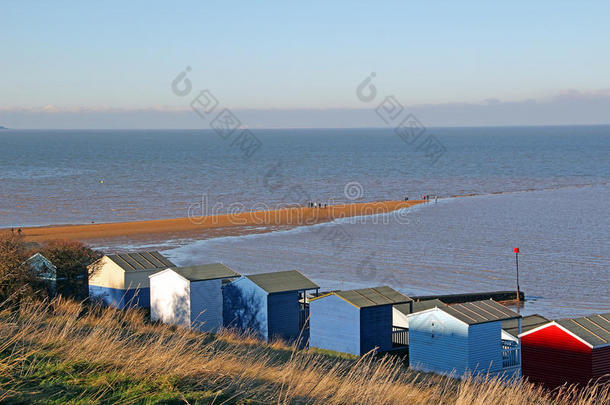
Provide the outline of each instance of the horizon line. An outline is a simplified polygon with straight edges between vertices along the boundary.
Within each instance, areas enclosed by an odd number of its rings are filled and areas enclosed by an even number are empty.
[[[175,127],[155,128],[44,128],[40,127],[24,128],[20,128],[4,127],[0,125],[0,131],[11,130],[36,130],[59,131],[161,131],[170,130],[193,131],[208,131],[213,132],[213,128],[179,128]],[[526,124],[504,125],[462,125],[450,126],[444,125],[438,126],[432,125],[426,126],[427,129],[431,128],[438,129],[456,129],[461,128],[465,129],[472,128],[505,128],[554,127],[595,127],[610,126],[610,123],[578,124]],[[389,126],[379,127],[375,126],[351,127],[266,127],[254,128],[250,127],[244,128],[252,131],[273,130],[296,130],[300,129],[307,130],[341,130],[345,129],[356,130],[377,130],[384,129],[392,131],[396,128]]]

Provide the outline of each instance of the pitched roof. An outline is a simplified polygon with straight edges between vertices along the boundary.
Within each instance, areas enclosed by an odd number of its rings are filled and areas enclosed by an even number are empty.
[[[289,271],[285,271],[267,273],[245,276],[269,294],[273,293],[293,291],[314,289],[318,289],[320,287],[310,280],[298,271],[296,270]]]
[[[165,269],[169,267],[175,267],[175,264],[170,261],[158,252],[156,251],[148,251],[150,252],[125,253],[110,255],[106,256],[126,271],[135,271],[148,270]]]
[[[413,313],[419,312],[437,307],[443,307],[448,305],[437,299],[430,299],[432,300],[414,301],[413,304]],[[398,310],[406,315],[411,314],[410,305],[411,304],[406,303],[400,304],[393,306]]]
[[[601,346],[605,346],[610,344],[610,313],[606,313],[604,314],[597,314],[585,317],[559,320],[555,322],[594,347]]]
[[[330,295],[335,295],[355,306],[359,308],[371,307],[385,305],[392,305],[404,303],[412,301],[412,299],[387,286],[381,286],[381,287],[358,289],[352,290],[331,292],[330,294],[312,299],[311,301],[323,298]]]
[[[43,264],[53,271],[56,271],[56,266],[48,259],[43,255],[41,253],[37,252],[26,260],[24,263],[30,266],[36,265],[39,264]]]
[[[192,266],[178,267],[172,267],[171,269],[185,278],[191,281],[198,281],[228,278],[239,277],[240,275],[224,264],[218,263],[211,263],[213,264],[208,264]]]
[[[550,320],[538,314],[522,317],[522,328],[521,333],[523,333],[536,328],[540,326],[550,322]],[[513,336],[519,336],[518,325],[518,319],[514,318],[502,321],[502,329]]]
[[[453,305],[439,308],[439,309],[452,316],[470,325],[478,324],[517,318],[521,318],[521,315],[490,299],[488,300],[478,301]]]
[[[24,263],[27,267],[30,272],[37,277],[48,280],[51,280],[58,277],[58,270],[54,264],[39,252],[27,259]]]

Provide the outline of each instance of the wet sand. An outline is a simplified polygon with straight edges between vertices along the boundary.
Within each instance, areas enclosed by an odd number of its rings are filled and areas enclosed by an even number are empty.
[[[349,204],[329,206],[324,208],[296,207],[265,211],[242,212],[238,213],[208,216],[141,221],[93,224],[50,226],[21,228],[25,239],[30,242],[42,242],[54,239],[66,239],[100,243],[104,241],[157,241],[173,238],[193,238],[227,236],[261,232],[331,221],[340,218],[386,213],[426,202],[421,200],[411,201],[387,201]]]

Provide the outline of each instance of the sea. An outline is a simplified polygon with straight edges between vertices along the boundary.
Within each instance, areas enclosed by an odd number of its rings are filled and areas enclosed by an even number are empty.
[[[246,136],[236,133],[229,136],[209,130],[0,130],[0,228],[159,219],[266,209],[313,202],[329,204],[387,200],[417,199],[430,194],[430,202],[388,214],[341,219],[311,226],[272,228],[243,236],[170,239],[159,248],[178,265],[223,262],[243,274],[298,269],[327,290],[389,285],[410,296],[517,289],[515,247],[519,247],[519,283],[527,298],[522,314],[538,313],[549,318],[571,317],[610,311],[610,126],[522,127],[429,128],[422,134],[398,134],[391,128],[363,129],[298,129],[250,130]],[[142,249],[148,246],[135,240],[111,249]]]

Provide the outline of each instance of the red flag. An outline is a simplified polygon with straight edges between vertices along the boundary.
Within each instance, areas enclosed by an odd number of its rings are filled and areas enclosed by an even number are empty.
[[[519,253],[519,248],[517,247],[514,248],[514,253]]]

